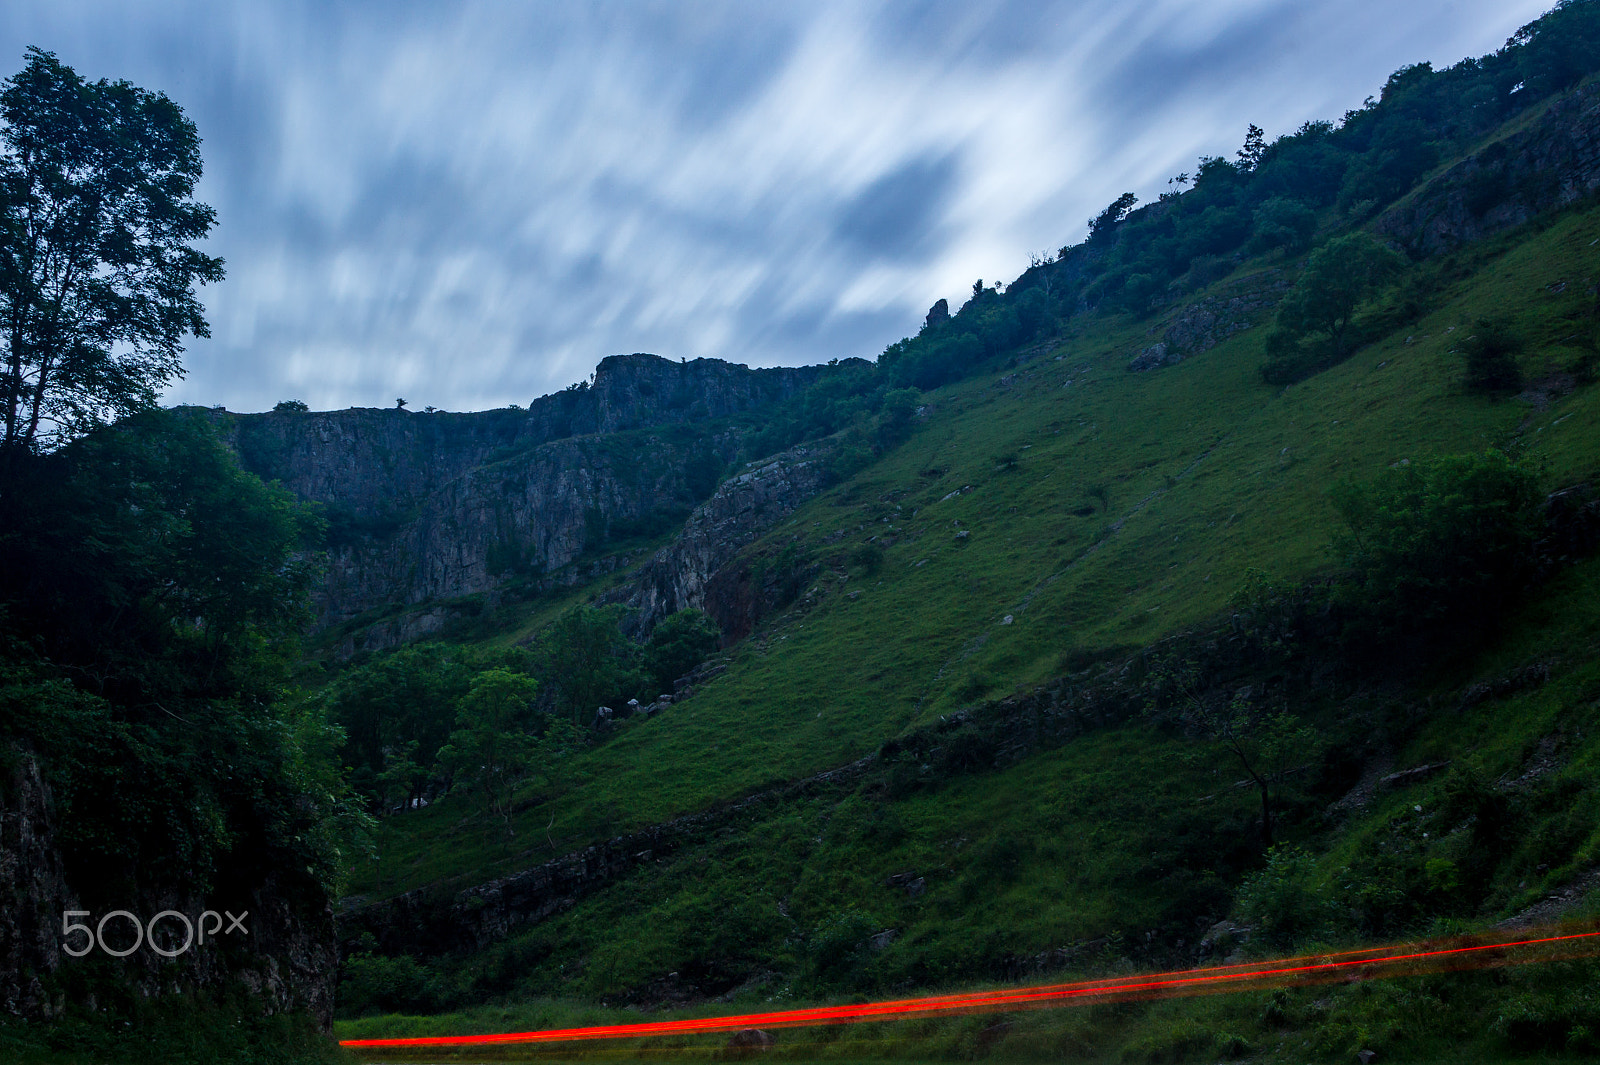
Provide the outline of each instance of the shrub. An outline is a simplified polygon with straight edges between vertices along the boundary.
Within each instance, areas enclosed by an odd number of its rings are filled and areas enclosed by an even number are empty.
[[[1517,391],[1521,388],[1523,377],[1515,357],[1521,349],[1520,341],[1511,333],[1507,324],[1501,319],[1481,318],[1475,323],[1474,332],[1461,345],[1466,367],[1465,386],[1469,392],[1494,395]]]
[[[1347,528],[1335,541],[1350,566],[1338,596],[1358,624],[1382,634],[1434,625],[1449,633],[1479,627],[1498,616],[1513,600],[1531,569],[1533,545],[1541,527],[1540,492],[1535,472],[1493,449],[1486,452],[1397,465],[1372,481],[1337,485],[1332,500]]]
[[[1266,866],[1243,884],[1237,898],[1237,912],[1242,921],[1254,928],[1256,941],[1278,948],[1285,948],[1320,932],[1329,915],[1327,903],[1320,897],[1313,884],[1315,869],[1314,858],[1303,849],[1290,845],[1277,845],[1269,853]]]

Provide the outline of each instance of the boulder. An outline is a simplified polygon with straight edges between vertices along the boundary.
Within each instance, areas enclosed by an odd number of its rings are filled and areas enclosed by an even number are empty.
[[[728,1040],[727,1047],[730,1051],[742,1052],[741,1056],[759,1052],[765,1052],[775,1044],[775,1037],[766,1031],[760,1029],[748,1028],[737,1032]]]

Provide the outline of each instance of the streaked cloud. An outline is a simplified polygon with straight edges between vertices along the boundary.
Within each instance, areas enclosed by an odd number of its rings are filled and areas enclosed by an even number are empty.
[[[847,4],[647,3],[538,4],[80,3],[61,0],[0,10],[0,70],[17,68],[26,44],[39,44],[90,77],[120,77],[169,93],[196,120],[206,144],[202,198],[219,209],[211,250],[228,258],[229,279],[204,292],[214,336],[190,345],[188,377],[168,398],[251,410],[294,396],[321,408],[410,402],[464,410],[520,402],[585,377],[605,354],[640,350],[769,365],[873,354],[914,328],[936,298],[962,299],[974,278],[1011,279],[1038,253],[1081,238],[1085,220],[1125,189],[1151,199],[1201,154],[1232,154],[1252,120],[1274,135],[1357,106],[1399,65],[1425,59],[1444,64],[1492,49],[1547,5],[1506,0],[1422,0],[1405,6],[1368,0],[1191,0]]]

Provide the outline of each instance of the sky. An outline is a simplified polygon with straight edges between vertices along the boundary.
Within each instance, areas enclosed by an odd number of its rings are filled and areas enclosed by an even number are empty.
[[[91,79],[124,79],[172,97],[198,125],[206,171],[196,194],[219,218],[204,250],[227,260],[227,279],[200,289],[212,335],[187,343],[186,375],[163,399],[254,411],[294,397],[318,409],[395,404],[468,411],[523,403],[586,378],[605,355],[640,351],[773,367],[868,356],[915,330],[939,297],[959,306],[976,280],[1011,281],[1038,255],[1083,239],[1087,220],[1125,190],[1151,201],[1202,155],[1233,155],[1252,121],[1273,137],[1360,106],[1397,67],[1426,60],[1440,66],[1492,51],[1554,0],[885,0],[881,2],[381,2],[12,0],[0,8],[0,73],[14,73],[35,44]]]

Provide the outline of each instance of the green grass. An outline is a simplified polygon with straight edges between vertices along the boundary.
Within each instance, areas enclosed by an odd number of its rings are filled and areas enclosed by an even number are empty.
[[[1554,295],[1550,283],[1594,274],[1600,213],[1592,208],[1418,269],[1429,271],[1432,309],[1328,371],[1284,390],[1259,381],[1263,329],[1250,330],[1172,368],[1134,375],[1125,363],[1148,339],[1151,324],[1120,318],[1085,323],[1055,350],[1019,368],[1008,386],[988,375],[933,393],[934,412],[917,436],[862,474],[815,500],[749,550],[749,557],[771,556],[789,546],[824,566],[814,590],[735,650],[732,668],[679,708],[634,726],[571,765],[566,790],[526,809],[509,848],[454,801],[386,823],[379,843],[387,856],[381,894],[432,883],[465,885],[617,833],[849,762],[911,726],[1059,674],[1073,654],[1150,642],[1216,615],[1250,566],[1295,579],[1331,565],[1328,485],[1343,477],[1363,478],[1403,459],[1487,447],[1519,429],[1553,484],[1571,483],[1600,467],[1596,388],[1585,385],[1539,409],[1521,400],[1496,401],[1462,394],[1453,342],[1484,312],[1507,316],[1528,342],[1523,361],[1531,379],[1563,364],[1587,299],[1576,282]],[[848,552],[871,536],[894,537],[878,574],[845,578]],[[513,630],[524,635],[549,613],[543,609]],[[381,890],[363,873],[353,892]],[[999,468],[1001,454],[1017,454],[1016,468]]]
[[[382,823],[383,880],[358,869],[354,892],[377,897],[423,885],[447,893],[633,829],[845,764],[939,718],[1215,621],[1250,567],[1295,581],[1332,569],[1330,485],[1398,463],[1519,440],[1554,488],[1600,473],[1600,390],[1560,376],[1587,346],[1600,209],[1588,207],[1419,268],[1375,314],[1393,328],[1346,362],[1285,390],[1260,384],[1262,328],[1157,373],[1125,370],[1161,323],[1115,318],[1080,322],[1043,357],[933,393],[931,416],[907,444],[802,508],[744,553],[751,567],[788,552],[820,567],[802,596],[732,651],[732,666],[689,700],[620,731],[564,766],[560,780],[526,799],[509,842],[460,796]],[[777,1008],[854,990],[868,995],[974,986],[1041,955],[1079,971],[1192,964],[1193,944],[1211,923],[1234,913],[1240,887],[1261,864],[1255,797],[1232,762],[1138,719],[1030,753],[1004,770],[897,774],[896,766],[755,808],[667,859],[641,864],[570,908],[479,953],[426,965],[431,1010],[494,1002],[468,1012],[341,1022],[343,1035],[566,1026],[574,1016],[637,1017],[592,1004],[661,1001],[666,972],[729,997],[729,1010]],[[1326,737],[1334,753],[1324,776],[1283,789],[1279,809],[1284,836],[1312,851],[1308,887],[1328,915],[1358,899],[1361,884],[1423,894],[1381,929],[1389,939],[1482,927],[1534,904],[1600,859],[1600,560],[1561,570],[1491,640],[1444,657],[1417,679],[1346,680],[1310,690],[1296,711]],[[773,1057],[788,1060],[1178,1060],[1347,1061],[1368,1045],[1389,1061],[1578,1060],[1591,1046],[1586,969],[1554,967],[1017,1015],[1001,1041],[979,1036],[994,1018],[951,1018],[788,1036]],[[1534,398],[1493,400],[1464,394],[1455,343],[1486,313],[1507,318],[1521,338]],[[1440,815],[1479,781],[1512,780],[1552,750],[1546,771],[1502,793],[1508,835],[1474,857],[1471,824]],[[1428,780],[1375,794],[1364,809],[1334,806],[1368,761],[1383,754],[1399,769],[1448,759],[1453,767]],[[689,1039],[538,1058],[713,1057],[720,1041]],[[1550,682],[1459,706],[1465,689],[1548,662]],[[1323,918],[1317,937],[1346,944],[1378,933]],[[883,565],[868,576],[850,554],[877,536]],[[519,1050],[488,1056],[439,1052],[427,1060],[535,1060]],[[491,638],[521,638],[539,624],[530,614]],[[864,937],[890,928],[893,942],[872,950]],[[1470,891],[1448,882],[1450,868],[1471,873]],[[1423,302],[1409,320],[1396,308],[1407,298]]]

